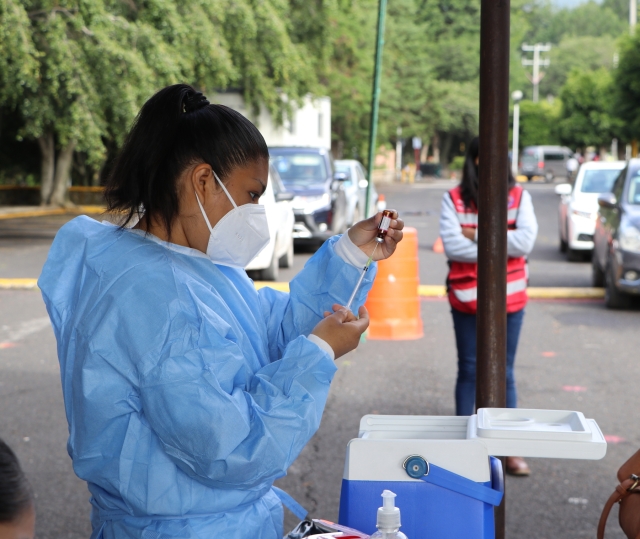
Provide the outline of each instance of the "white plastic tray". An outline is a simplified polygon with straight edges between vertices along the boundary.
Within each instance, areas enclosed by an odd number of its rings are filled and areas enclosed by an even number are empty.
[[[595,420],[586,418],[586,427],[590,436],[589,440],[533,439],[520,437],[502,438],[482,438],[478,436],[477,423],[477,415],[469,416],[467,439],[481,441],[487,448],[489,454],[495,456],[515,456],[591,460],[600,460],[606,455],[607,443]]]
[[[590,441],[593,437],[583,413],[574,411],[501,408],[483,408],[478,410],[477,419],[477,436],[481,438],[518,439],[559,441]]]
[[[478,415],[466,416],[395,416],[367,415],[361,418],[359,437],[367,451],[372,451],[374,447],[401,447],[404,452],[423,454],[427,459],[431,452],[428,448],[430,443],[439,448],[451,443],[451,450],[442,449],[443,466],[448,469],[451,464],[444,458],[449,450],[456,460],[460,458],[456,444],[471,441],[482,443],[490,455],[597,460],[605,457],[607,446],[606,441],[595,420],[586,418],[579,412],[547,410],[506,410],[532,421],[522,422],[534,428],[523,428],[522,424],[508,425],[499,421],[509,420],[509,416],[501,416],[505,409],[479,409],[480,414],[495,421],[488,430],[486,426],[482,436],[478,427]],[[499,435],[491,437],[485,434],[495,434],[492,429]]]

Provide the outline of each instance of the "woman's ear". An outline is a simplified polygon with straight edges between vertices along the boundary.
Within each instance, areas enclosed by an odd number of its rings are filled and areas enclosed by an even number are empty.
[[[211,167],[211,166],[205,163],[201,163],[192,169],[188,180],[200,199],[202,204],[204,204],[206,198],[214,193],[215,189],[215,181]]]

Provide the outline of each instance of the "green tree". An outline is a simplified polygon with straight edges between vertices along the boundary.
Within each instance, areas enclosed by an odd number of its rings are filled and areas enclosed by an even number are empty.
[[[96,181],[107,154],[117,151],[136,113],[146,98],[165,85],[185,80],[201,89],[242,88],[246,100],[256,109],[263,103],[280,118],[287,105],[282,94],[294,101],[314,89],[317,78],[312,63],[304,61],[307,48],[312,49],[315,41],[296,43],[290,33],[288,3],[283,0],[157,0],[121,2],[116,0],[23,0],[0,0],[0,106],[20,115],[22,123],[18,136],[38,140],[41,151],[41,196],[43,203],[64,204],[74,154],[82,154]]]
[[[620,43],[620,49],[619,64],[614,73],[613,95],[609,97],[614,103],[615,114],[621,125],[621,132],[627,140],[637,139],[640,135],[640,30],[637,30],[634,36],[625,37]]]
[[[333,37],[330,59],[324,84],[324,90],[332,98],[332,142],[338,156],[358,157],[367,155],[370,106],[373,76],[377,6],[377,0],[354,0],[340,5]],[[381,98],[386,101],[388,97],[384,91]]]
[[[619,122],[611,113],[612,77],[606,69],[602,68],[596,71],[583,71],[575,70],[571,72],[560,93],[562,105],[558,127],[560,138],[563,143],[573,147],[602,146],[608,145],[619,129]]]
[[[589,37],[585,36],[575,37],[565,37],[558,45],[553,47],[549,53],[550,63],[545,75],[540,84],[540,95],[559,95],[560,90],[565,83],[570,72],[575,68],[590,71],[603,67],[608,70],[612,69],[616,44],[615,39],[607,35],[597,37]]]
[[[560,140],[557,131],[556,126],[560,113],[560,103],[557,99],[550,103],[545,100],[537,103],[529,100],[523,100],[520,104],[520,123],[519,144],[520,148],[536,145],[550,145],[559,144]]]
[[[557,44],[561,42],[564,37],[571,36],[588,36],[597,37],[607,35],[617,37],[624,33],[627,27],[625,22],[610,7],[601,5],[592,0],[572,8],[560,9],[555,8],[550,2],[535,6],[529,7],[528,18],[530,23],[529,30],[525,36],[525,41],[531,43],[539,42]]]

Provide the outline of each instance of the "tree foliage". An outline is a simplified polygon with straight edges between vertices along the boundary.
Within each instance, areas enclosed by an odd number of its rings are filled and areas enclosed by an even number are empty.
[[[640,138],[640,30],[637,30],[633,37],[629,36],[622,40],[620,47],[619,65],[614,74],[614,82],[610,96],[613,96],[614,110],[615,114],[621,124],[621,132],[627,140]]]
[[[602,68],[595,71],[581,71],[575,70],[571,72],[560,94],[562,105],[558,127],[560,138],[566,144],[583,147],[592,146],[601,147],[609,144],[619,128],[618,122],[611,112],[611,104],[610,97],[612,80],[609,72]]]
[[[295,41],[288,26],[289,3],[283,0],[156,0],[123,2],[116,0],[0,0],[0,103],[23,119],[17,136],[39,141],[42,155],[41,179],[43,203],[63,204],[73,156],[81,153],[96,180],[107,155],[121,145],[128,128],[144,100],[162,86],[184,80],[204,90],[215,88],[240,88],[254,109],[264,103],[278,117],[286,106],[281,97],[284,92],[294,101],[315,88],[317,82],[313,65],[305,61],[307,45]]]
[[[560,138],[556,128],[560,113],[561,103],[556,99],[552,104],[545,100],[537,103],[527,100],[520,103],[520,125],[519,144],[520,148],[536,145],[547,144],[551,145],[560,144]]]
[[[204,90],[239,89],[255,111],[264,104],[280,121],[289,107],[308,93],[332,98],[332,136],[336,154],[361,158],[367,154],[378,0],[0,0],[0,140],[23,139],[25,148],[40,147],[42,199],[46,202],[62,203],[72,166],[84,181],[99,182],[143,102],[160,87],[181,80]],[[541,84],[541,95],[562,96],[562,104],[522,104],[521,140],[541,143],[561,140],[577,145],[599,133],[603,140],[619,127],[601,99],[608,103],[617,95],[616,115],[629,126],[621,132],[629,138],[638,133],[638,59],[640,51],[637,39],[622,42],[613,91],[606,91],[618,37],[627,33],[628,0],[604,0],[602,6],[592,1],[570,9],[555,9],[549,0],[512,0],[510,85],[531,97],[531,85],[520,59],[522,43],[552,42],[551,63]],[[459,152],[460,144],[478,132],[480,6],[478,0],[395,0],[388,4],[382,80],[378,143],[395,143],[399,126],[405,138],[417,135],[432,147],[439,144],[444,162]],[[9,169],[25,153],[2,151],[0,168]],[[576,67],[583,73],[568,76]]]

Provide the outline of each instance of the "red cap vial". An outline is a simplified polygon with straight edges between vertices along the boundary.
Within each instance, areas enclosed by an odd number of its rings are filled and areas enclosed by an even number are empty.
[[[382,243],[384,239],[388,232],[392,218],[393,212],[392,210],[384,210],[382,213],[382,217],[378,229],[376,239],[377,242]]]

